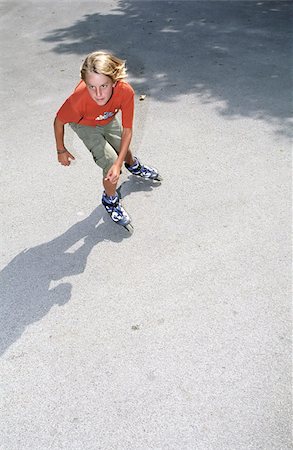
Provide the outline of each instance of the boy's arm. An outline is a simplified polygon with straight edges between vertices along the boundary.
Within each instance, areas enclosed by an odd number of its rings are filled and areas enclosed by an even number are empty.
[[[113,165],[110,169],[106,177],[106,180],[110,180],[109,181],[114,184],[118,181],[120,175],[120,171],[126,156],[127,152],[129,148],[132,137],[132,128],[123,128],[121,139],[120,147],[118,157],[114,164]]]
[[[71,159],[75,159],[73,155],[67,150],[64,144],[64,124],[56,117],[54,121],[54,130],[56,145],[57,152],[58,156],[58,160],[62,165],[66,165],[66,166],[70,165]]]

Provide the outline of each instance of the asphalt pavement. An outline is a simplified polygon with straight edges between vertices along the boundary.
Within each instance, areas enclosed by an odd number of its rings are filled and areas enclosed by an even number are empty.
[[[289,114],[292,103],[291,31],[292,3],[284,1],[136,1],[132,0],[86,1],[3,1],[1,5],[1,193],[0,328],[0,450],[260,450],[291,450],[291,275],[290,254],[292,121]],[[79,81],[79,70],[86,53],[105,48],[127,60],[129,79],[136,92],[133,152],[144,162],[158,168],[164,180],[160,185],[141,181],[122,170],[120,192],[135,229],[133,235],[111,222],[101,204],[102,176],[82,142],[67,128],[66,144],[77,160],[68,168],[57,164],[52,124],[57,110]]]

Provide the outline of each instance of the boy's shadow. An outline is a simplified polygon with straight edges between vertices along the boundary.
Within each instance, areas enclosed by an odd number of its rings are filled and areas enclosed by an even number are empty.
[[[49,312],[52,306],[57,305],[62,306],[71,299],[72,284],[61,280],[65,277],[70,277],[84,272],[89,254],[95,245],[106,240],[118,243],[131,235],[123,228],[113,223],[101,204],[85,219],[72,226],[63,234],[51,241],[23,251],[14,258],[0,273],[0,355],[21,336],[27,326],[39,320]],[[141,180],[128,179],[119,187],[120,195],[124,197],[135,191],[145,191],[152,190],[152,183],[148,183]],[[55,284],[59,281],[58,285],[52,288],[50,286],[52,280]]]
[[[121,178],[124,180],[117,189],[118,194],[122,199],[129,195],[133,193],[142,191],[149,192],[158,187],[161,186],[162,183],[158,181],[148,180],[143,179],[142,177],[136,176],[122,172],[123,174]]]

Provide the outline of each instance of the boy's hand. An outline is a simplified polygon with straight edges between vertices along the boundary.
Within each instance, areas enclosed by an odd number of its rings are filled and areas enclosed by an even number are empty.
[[[112,184],[116,184],[118,182],[120,175],[120,171],[121,169],[119,165],[115,164],[114,163],[108,172],[107,175],[105,179],[106,181],[110,181]]]
[[[75,160],[75,158],[69,151],[65,149],[64,151],[59,151],[58,154],[58,161],[61,165],[68,166],[70,165],[71,161],[71,160]]]

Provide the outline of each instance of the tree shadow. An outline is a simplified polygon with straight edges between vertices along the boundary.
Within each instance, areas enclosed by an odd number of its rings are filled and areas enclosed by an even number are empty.
[[[280,132],[289,135],[290,125],[292,76],[290,62],[291,54],[290,41],[292,4],[287,1],[175,1],[121,0],[118,7],[107,14],[98,12],[94,14],[86,15],[69,27],[53,30],[42,40],[55,44],[53,51],[59,54],[75,54],[83,56],[96,49],[107,48],[128,61],[128,67],[133,87],[138,91],[145,91],[155,99],[164,102],[175,102],[181,95],[196,94],[203,103],[217,103],[218,112],[228,118],[243,116],[266,120],[273,123]],[[177,123],[179,118],[174,117]]]
[[[0,273],[0,356],[16,341],[20,338],[27,326],[42,319],[54,305],[62,306],[71,299],[72,284],[62,279],[83,273],[86,267],[88,257],[93,248],[99,243],[105,241],[110,241],[118,243],[131,236],[125,229],[112,222],[102,205],[100,205],[85,219],[75,224],[64,233],[51,241],[23,251],[14,258]],[[133,192],[142,191],[150,191],[154,188],[153,184],[134,179],[130,178],[123,182],[119,189],[121,196],[125,197]]]

